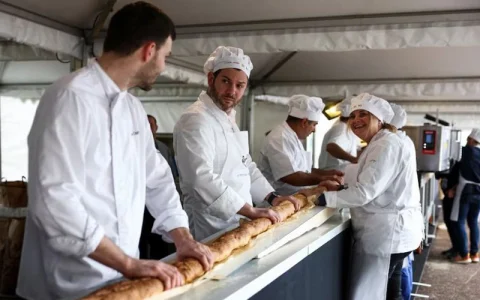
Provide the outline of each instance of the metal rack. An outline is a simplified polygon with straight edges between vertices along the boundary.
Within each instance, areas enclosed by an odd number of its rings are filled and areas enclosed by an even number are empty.
[[[420,190],[421,204],[422,214],[424,218],[424,246],[429,246],[429,239],[435,237],[435,232],[429,234],[429,230],[430,219],[432,219],[432,224],[435,229],[436,227],[436,209],[435,204],[436,196],[438,192],[438,185],[437,181],[433,172],[429,172],[425,173],[418,173]]]

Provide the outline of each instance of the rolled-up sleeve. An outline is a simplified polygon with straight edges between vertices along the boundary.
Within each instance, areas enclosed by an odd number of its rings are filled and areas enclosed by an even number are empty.
[[[84,180],[85,174],[85,160],[84,156],[86,131],[89,123],[89,114],[85,106],[85,101],[81,101],[78,95],[68,90],[52,90],[47,92],[40,102],[29,138],[29,195],[31,200],[29,204],[29,216],[33,221],[46,236],[49,244],[54,250],[69,256],[85,257],[94,251],[105,234],[104,230],[93,217],[88,214],[83,203],[86,196]]]
[[[264,151],[265,154],[268,158],[269,164],[273,174],[274,180],[279,180],[284,177],[295,173],[301,171],[305,172],[306,170],[300,168],[299,164],[295,160],[295,152],[294,147],[286,137],[282,136],[274,140],[270,140],[268,144],[266,144]]]
[[[183,192],[195,194],[196,201],[199,201],[199,207],[203,207],[205,213],[226,221],[235,215],[246,204],[245,200],[222,179],[221,174],[214,173],[214,161],[217,151],[215,141],[215,136],[213,129],[204,116],[197,114],[185,114],[177,124],[174,130],[174,143],[177,165],[182,183]]]

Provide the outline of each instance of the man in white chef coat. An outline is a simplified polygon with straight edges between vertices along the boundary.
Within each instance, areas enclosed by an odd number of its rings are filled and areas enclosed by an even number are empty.
[[[266,201],[274,205],[286,199],[292,202],[298,210],[299,203],[292,197],[279,197],[251,159],[248,144],[248,132],[240,131],[235,121],[235,108],[240,102],[247,86],[250,73],[253,67],[249,57],[239,48],[219,46],[210,56],[203,67],[208,77],[208,90],[201,93],[197,101],[184,112],[174,128],[174,148],[180,176],[180,184],[184,198],[183,203],[189,218],[190,228],[196,239],[200,240],[238,223],[240,215],[253,219],[265,217],[276,223],[279,219],[279,215],[271,209],[254,207],[253,203],[260,204]]]
[[[358,160],[357,148],[360,143],[359,139],[354,134],[348,127],[348,122],[351,103],[351,98],[346,98],[339,104],[338,108],[341,112],[340,117],[326,133],[323,140],[319,160],[319,169],[325,170],[332,169],[345,170],[345,167],[350,164],[356,164]]]
[[[168,289],[182,284],[183,278],[176,268],[165,263],[138,259],[138,246],[145,204],[156,219],[152,231],[174,240],[179,257],[196,257],[207,270],[212,267],[212,256],[207,247],[194,241],[188,229],[188,219],[181,206],[168,163],[156,153],[145,111],[138,99],[127,92],[129,88],[138,87],[148,91],[165,66],[165,57],[170,54],[175,28],[169,17],[156,7],[145,2],[127,4],[112,17],[104,43],[104,55],[84,68],[62,78],[48,88],[40,101],[28,139],[29,151],[29,207],[17,291],[20,296],[29,299],[76,299],[109,282],[124,277],[158,277]]]
[[[259,164],[259,168],[278,193],[284,195],[291,195],[309,186],[314,186],[325,180],[337,180],[341,183],[342,172],[335,170],[321,170],[313,168],[312,157],[312,152],[305,151],[302,141],[306,139],[309,135],[315,132],[315,128],[322,117],[322,112],[325,106],[321,98],[302,95],[293,95],[288,102],[289,108],[287,119],[272,130],[267,136],[261,151],[261,155]]]

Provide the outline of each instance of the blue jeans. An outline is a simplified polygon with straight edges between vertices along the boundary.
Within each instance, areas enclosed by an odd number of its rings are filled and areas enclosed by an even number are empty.
[[[402,270],[403,262],[404,258],[408,256],[412,251],[404,253],[399,253],[391,254],[390,264],[389,271],[389,277],[387,285],[387,295],[386,300],[403,300],[402,291]]]
[[[470,194],[462,196],[460,204],[458,223],[458,247],[456,247],[462,257],[464,257],[469,253],[468,248],[468,243],[467,234],[465,226],[465,221],[466,221],[470,230],[470,254],[474,254],[478,253],[479,243],[479,233],[478,218],[480,210],[480,195],[475,195]]]
[[[402,296],[404,300],[409,300],[412,291],[413,285],[413,265],[411,257],[407,257],[408,261],[408,265],[404,268],[402,268],[402,281],[401,286],[402,292]]]

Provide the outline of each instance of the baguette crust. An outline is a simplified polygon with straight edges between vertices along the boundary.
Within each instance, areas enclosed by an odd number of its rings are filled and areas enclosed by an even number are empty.
[[[225,260],[231,255],[234,250],[248,245],[253,238],[269,229],[272,223],[268,218],[261,218],[250,221],[244,222],[237,228],[224,234],[208,245],[213,255],[216,264]],[[85,300],[109,300],[148,299],[163,292],[164,287],[161,281],[155,278],[142,278],[140,279],[128,280],[117,283],[101,289],[82,299]],[[200,262],[192,258],[188,258],[181,261],[178,261],[173,264],[183,276],[186,284],[191,282],[203,276],[205,272]],[[284,201],[278,205],[272,208],[280,215],[282,222],[295,213],[293,204],[288,201]],[[294,197],[300,200],[300,208],[306,207],[310,203],[306,196],[302,194],[295,194]],[[308,198],[312,200],[318,196],[316,193]]]

